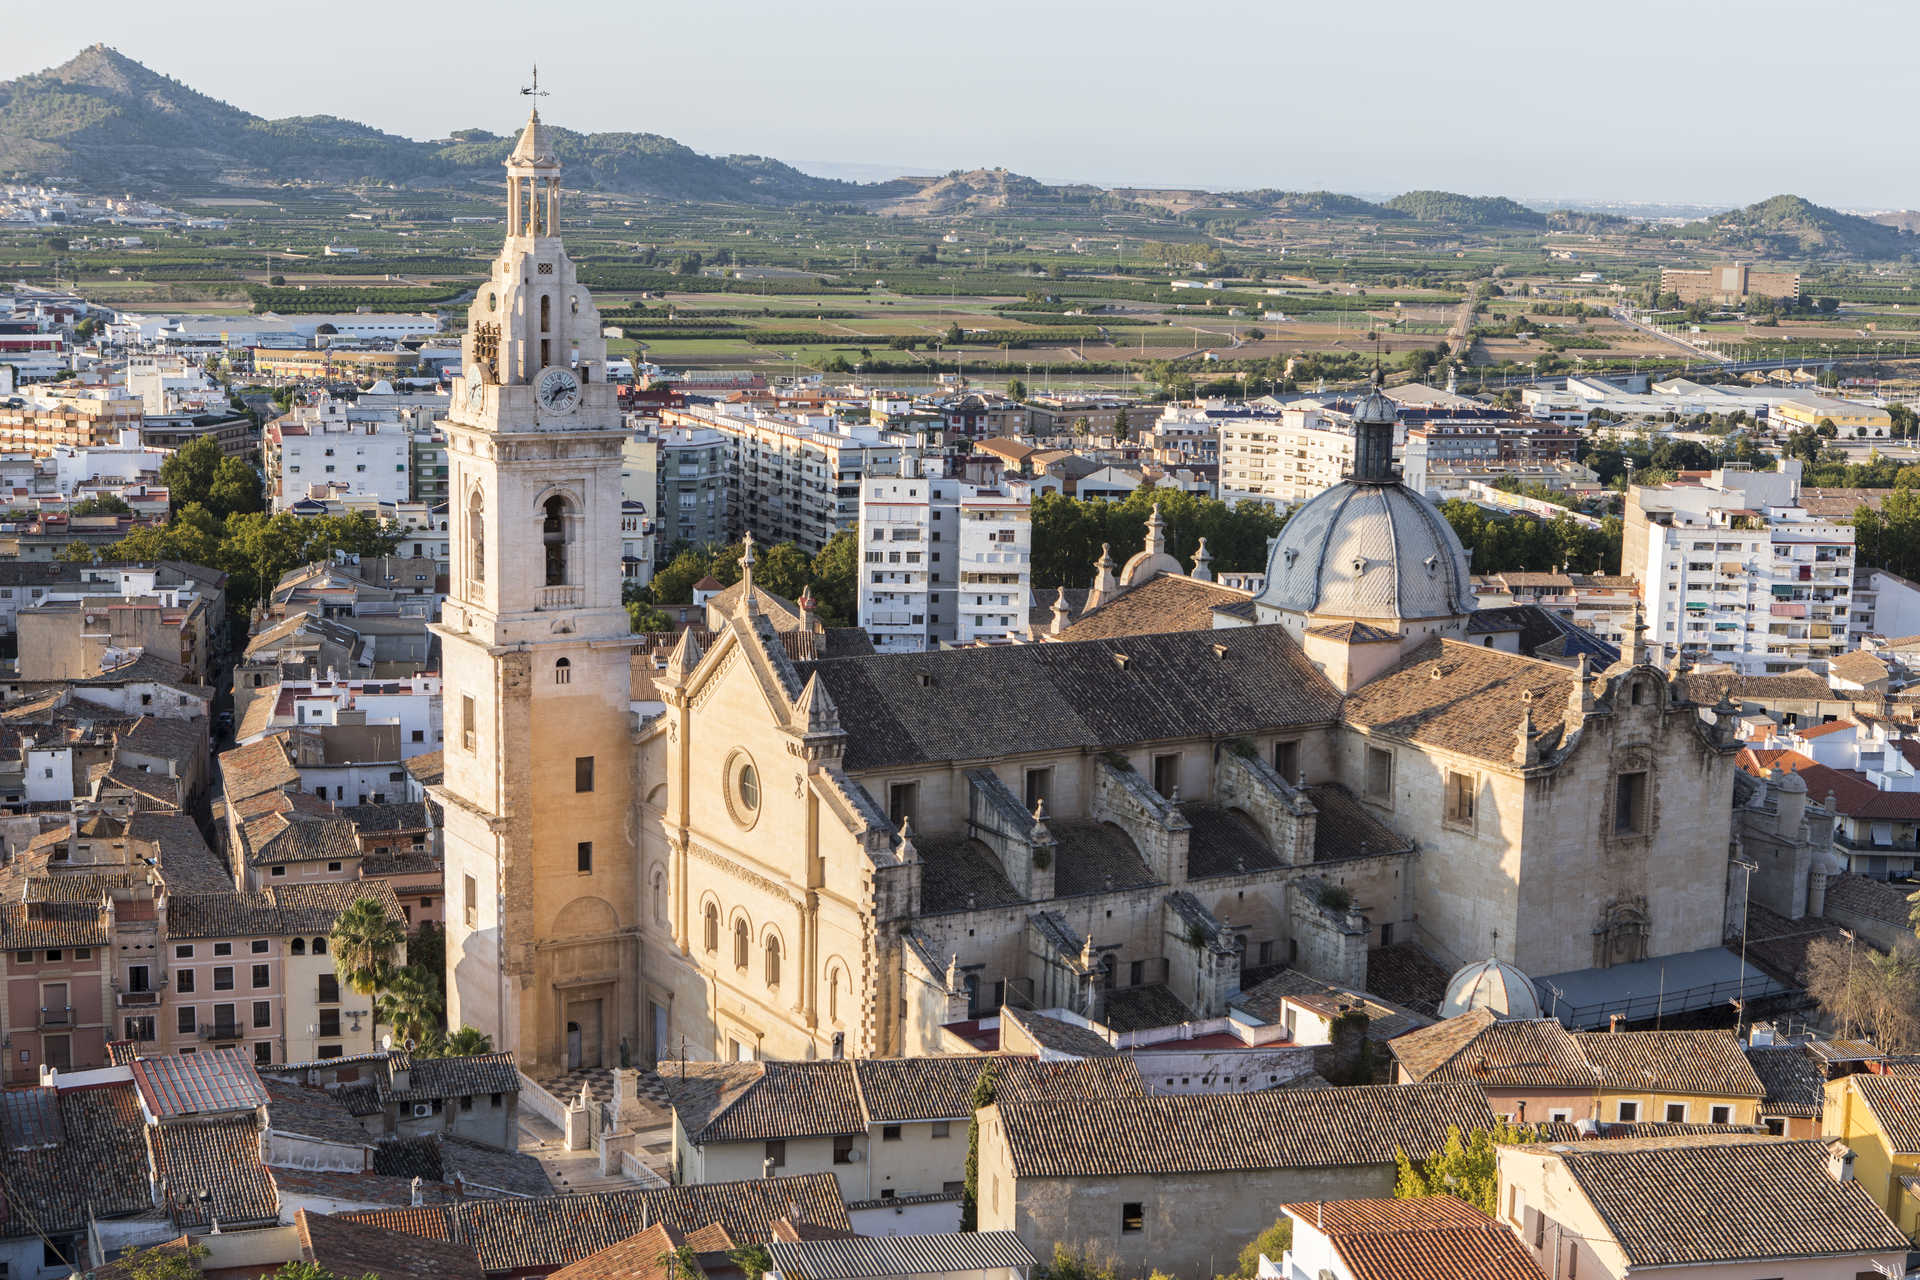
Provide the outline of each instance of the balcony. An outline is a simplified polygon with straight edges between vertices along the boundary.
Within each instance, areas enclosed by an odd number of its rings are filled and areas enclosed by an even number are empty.
[[[53,1007],[43,1007],[39,1009],[37,1023],[38,1028],[43,1030],[71,1028],[74,1024],[73,1007],[68,1005]]]
[[[200,1039],[210,1041],[231,1041],[243,1039],[244,1032],[239,1022],[217,1022],[212,1024],[199,1024],[198,1033]]]
[[[162,994],[157,990],[146,991],[136,991],[116,992],[116,1007],[124,1009],[158,1008]]]
[[[583,587],[575,585],[543,586],[536,589],[536,609],[549,610],[582,607],[585,599],[585,592]]]

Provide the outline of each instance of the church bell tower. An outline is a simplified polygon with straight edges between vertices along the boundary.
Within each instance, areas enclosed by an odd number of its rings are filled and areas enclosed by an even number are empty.
[[[620,532],[622,425],[598,314],[560,240],[561,167],[536,106],[507,161],[507,236],[472,304],[448,421],[450,589],[437,627],[443,657],[444,780],[435,793],[445,811],[448,1019],[484,1031],[530,1075],[616,1065],[621,1042],[637,1043],[636,849],[631,829],[633,752],[628,710],[631,640],[621,594]]]

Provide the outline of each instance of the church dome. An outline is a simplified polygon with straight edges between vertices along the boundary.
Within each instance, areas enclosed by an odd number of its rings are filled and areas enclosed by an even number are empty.
[[[1325,490],[1294,511],[1271,550],[1260,603],[1292,612],[1325,614],[1341,618],[1398,620],[1456,616],[1474,611],[1466,551],[1450,525],[1432,505],[1399,482],[1379,483],[1348,479]]]
[[[1536,990],[1531,980],[1518,968],[1490,956],[1487,960],[1467,965],[1456,972],[1450,980],[1438,1011],[1441,1018],[1451,1018],[1478,1009],[1484,1009],[1502,1019],[1536,1019],[1543,1016]]]

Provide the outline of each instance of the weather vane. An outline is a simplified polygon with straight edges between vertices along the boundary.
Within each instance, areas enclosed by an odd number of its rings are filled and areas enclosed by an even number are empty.
[[[549,96],[548,92],[540,89],[538,83],[538,77],[537,62],[532,66],[532,82],[530,86],[524,87],[519,91],[525,96],[538,97]]]

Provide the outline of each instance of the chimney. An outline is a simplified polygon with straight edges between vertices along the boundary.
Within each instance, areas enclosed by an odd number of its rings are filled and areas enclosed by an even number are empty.
[[[1609,1033],[1615,1033],[1619,1032],[1622,1019],[1622,1015],[1617,1013],[1609,1014],[1608,1028]]]
[[[1854,1180],[1855,1151],[1837,1143],[1829,1147],[1828,1173],[1837,1181],[1843,1183]]]
[[[775,1177],[775,1170],[776,1166],[773,1157],[769,1156],[763,1159],[763,1177],[770,1180]]]
[[[410,1185],[410,1202],[412,1206],[419,1206],[423,1204],[422,1185],[422,1179],[417,1175],[412,1178]]]

